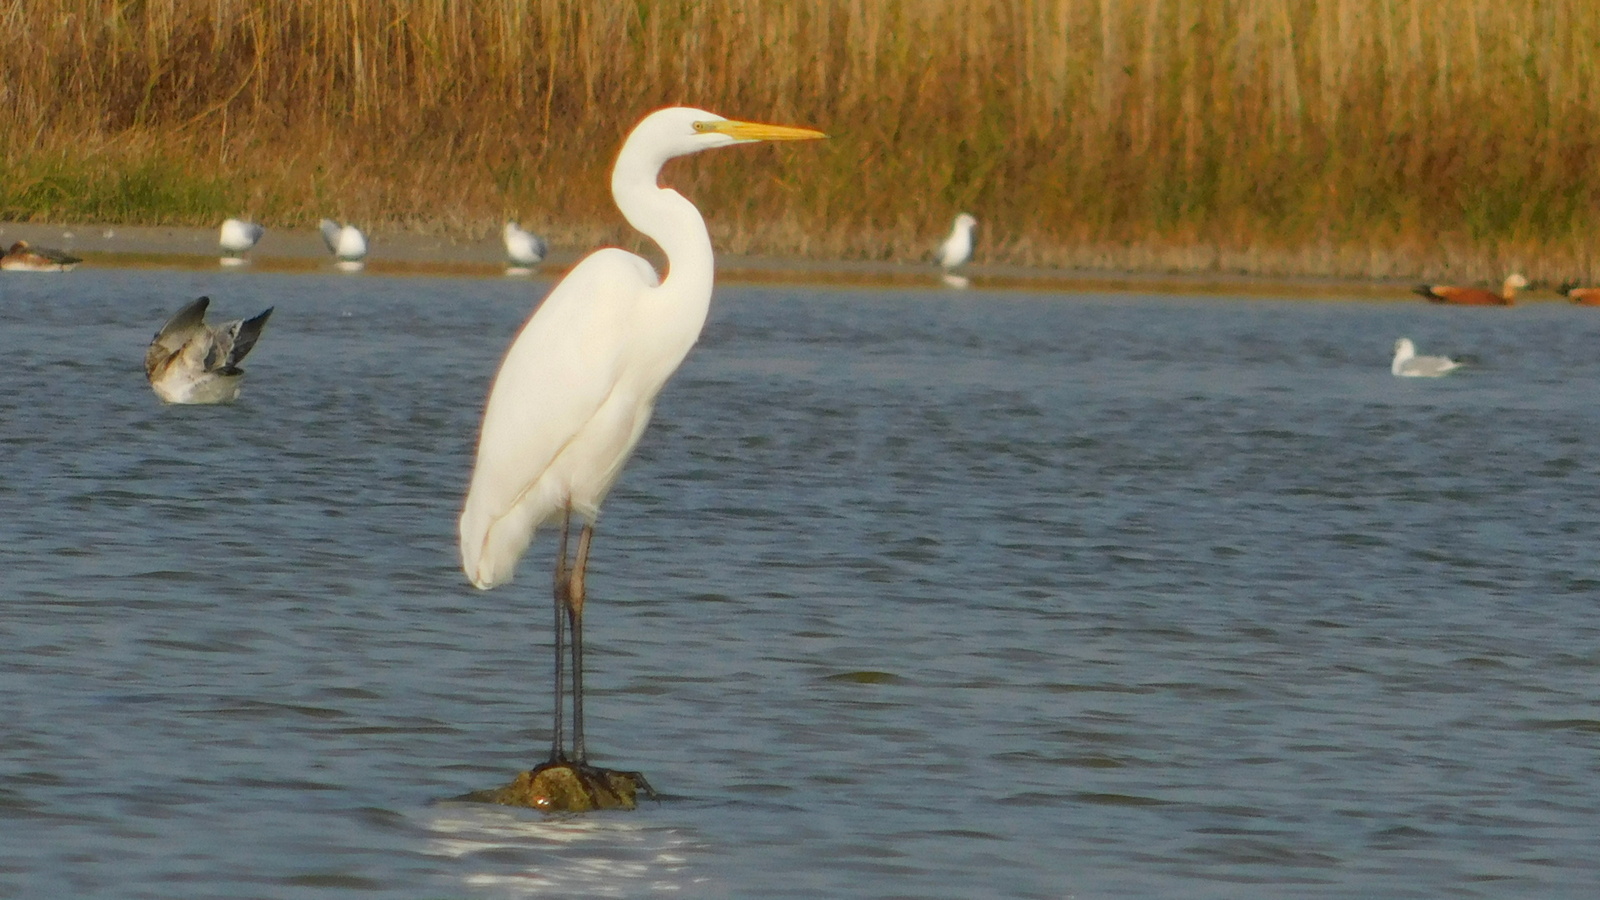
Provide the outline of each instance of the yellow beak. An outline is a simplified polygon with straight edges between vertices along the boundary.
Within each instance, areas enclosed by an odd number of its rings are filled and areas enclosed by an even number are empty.
[[[713,132],[725,134],[739,141],[793,141],[823,139],[829,137],[820,131],[804,128],[731,120],[696,122],[696,130],[704,132]]]

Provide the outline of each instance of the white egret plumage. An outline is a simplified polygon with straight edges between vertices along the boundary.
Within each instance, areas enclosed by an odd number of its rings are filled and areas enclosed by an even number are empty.
[[[1461,363],[1444,356],[1418,356],[1413,342],[1408,338],[1401,337],[1395,343],[1391,371],[1393,375],[1401,377],[1434,377],[1441,376],[1459,367]]]
[[[341,271],[352,272],[362,270],[368,250],[367,242],[363,233],[353,225],[347,224],[341,225],[329,219],[322,219],[319,226],[324,241],[329,250],[336,258],[336,267]]]
[[[542,262],[548,251],[548,242],[542,237],[521,228],[518,222],[513,220],[505,224],[502,234],[508,262],[505,272],[508,275],[529,275],[533,268]]]
[[[207,325],[204,320],[210,300],[203,295],[173,315],[154,336],[145,356],[145,369],[152,388],[163,401],[176,404],[207,404],[232,402],[238,397],[244,372],[239,365],[255,344],[272,310],[268,309],[249,319],[232,321],[217,325]]]
[[[246,264],[245,254],[253,248],[264,234],[265,228],[259,224],[236,218],[228,218],[221,224],[219,232],[219,246],[222,252],[220,263],[226,266],[237,266]]]
[[[730,120],[705,110],[676,107],[650,113],[631,131],[618,154],[610,183],[615,201],[625,220],[660,246],[667,260],[667,276],[660,280],[648,260],[617,248],[598,249],[576,265],[547,295],[509,347],[487,398],[470,486],[458,524],[463,571],[474,585],[485,590],[507,582],[540,526],[556,522],[561,529],[555,573],[555,709],[550,761],[584,764],[582,704],[582,620],[586,566],[597,512],[648,424],[657,395],[697,341],[708,312],[714,277],[714,253],[705,222],[695,205],[674,190],[658,186],[659,170],[672,158],[711,149],[761,141],[809,140],[826,137],[818,131]],[[573,707],[571,757],[563,745],[563,636],[569,629]],[[574,516],[582,521],[573,558],[568,556],[568,537]]]

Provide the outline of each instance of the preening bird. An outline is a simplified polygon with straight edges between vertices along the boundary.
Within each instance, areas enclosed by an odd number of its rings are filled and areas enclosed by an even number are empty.
[[[253,318],[208,326],[204,320],[210,300],[203,295],[173,315],[154,336],[145,356],[145,369],[152,388],[163,401],[176,404],[202,404],[229,403],[238,398],[244,373],[239,365],[255,344],[273,308],[269,308]]]
[[[550,761],[585,764],[582,707],[582,630],[586,566],[598,511],[648,424],[657,395],[697,341],[708,312],[714,274],[714,253],[705,222],[695,206],[678,192],[658,185],[659,172],[669,159],[711,149],[763,141],[796,141],[826,137],[818,131],[732,120],[700,109],[673,107],[649,114],[632,130],[618,154],[610,183],[615,201],[625,220],[660,246],[668,263],[664,280],[644,258],[617,248],[598,249],[580,262],[546,296],[509,347],[487,398],[470,486],[459,522],[460,551],[466,577],[481,590],[507,583],[540,526],[554,523],[561,529],[555,571],[555,709]],[[563,639],[569,628],[573,706],[571,756],[563,745]],[[574,517],[582,522],[573,556],[567,554]]]
[[[948,271],[963,265],[970,260],[974,249],[974,233],[978,223],[974,217],[967,213],[961,213],[955,219],[950,233],[935,251],[935,259],[941,267]]]
[[[255,223],[235,218],[227,218],[220,227],[219,238],[219,246],[223,254],[220,259],[223,265],[236,266],[246,263],[245,254],[252,249],[264,234],[264,227]]]
[[[1512,273],[1505,280],[1499,293],[1481,288],[1444,285],[1419,285],[1412,291],[1431,302],[1458,305],[1514,305],[1516,290],[1528,288],[1529,283],[1525,277],[1518,273]]]
[[[522,229],[517,221],[508,221],[503,229],[503,239],[508,261],[506,275],[526,275],[545,258],[548,250],[548,243],[543,237]]]
[[[1558,292],[1569,299],[1572,303],[1583,305],[1600,305],[1600,287],[1584,287],[1578,282],[1566,282],[1559,287]]]
[[[322,219],[319,226],[324,241],[329,250],[336,258],[336,269],[349,272],[358,271],[364,267],[364,260],[368,251],[367,242],[362,232],[354,226],[349,224],[341,225],[329,219]]]
[[[1391,371],[1393,375],[1401,377],[1434,377],[1441,376],[1459,367],[1461,363],[1444,356],[1418,356],[1413,342],[1408,338],[1402,337],[1395,342]]]
[[[60,272],[67,271],[75,267],[81,262],[80,258],[55,249],[33,247],[27,241],[19,240],[0,256],[0,269],[11,271],[46,272]]]

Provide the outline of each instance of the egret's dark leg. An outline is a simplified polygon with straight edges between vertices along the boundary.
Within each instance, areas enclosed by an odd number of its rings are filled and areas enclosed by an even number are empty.
[[[573,570],[569,579],[568,602],[567,606],[571,633],[571,660],[573,695],[573,760],[580,765],[586,763],[583,714],[583,653],[582,620],[585,595],[585,574],[593,530],[591,524],[585,524],[581,530]]]
[[[570,593],[570,573],[567,553],[570,509],[563,514],[554,584],[554,715],[552,729],[551,762],[565,760],[563,743],[565,678],[564,673],[565,652],[564,639],[567,623],[568,597]]]

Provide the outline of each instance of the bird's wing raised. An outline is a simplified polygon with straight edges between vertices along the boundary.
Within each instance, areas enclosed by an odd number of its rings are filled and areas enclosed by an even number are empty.
[[[202,296],[181,309],[170,318],[155,335],[147,350],[145,365],[147,376],[153,375],[157,368],[182,349],[198,330],[204,330],[204,317],[209,304],[209,297]]]
[[[236,327],[232,329],[232,338],[225,364],[226,369],[235,369],[253,347],[272,312],[274,308],[270,307],[255,317],[236,323]]]
[[[319,222],[320,232],[328,249],[332,253],[338,253],[338,249],[340,233],[340,226],[331,220],[324,219]]]

